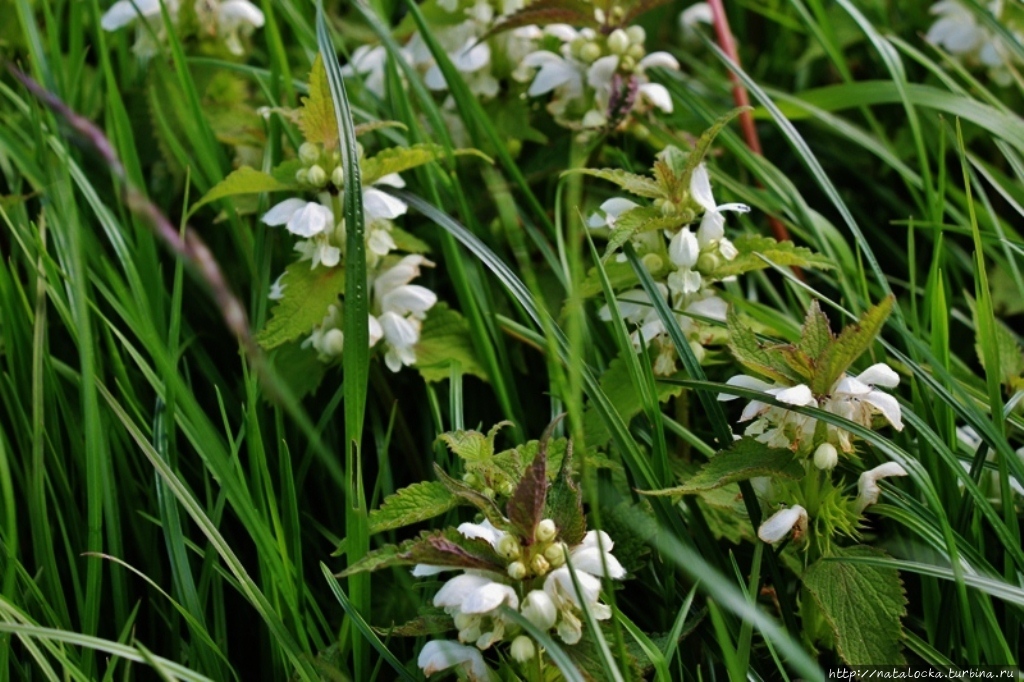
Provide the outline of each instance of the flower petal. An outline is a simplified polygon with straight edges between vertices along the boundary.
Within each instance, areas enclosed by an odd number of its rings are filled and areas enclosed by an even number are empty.
[[[890,367],[884,363],[878,363],[871,366],[859,374],[856,378],[865,384],[890,388],[896,387],[900,381],[899,375]]]
[[[662,51],[657,51],[647,55],[640,60],[637,65],[640,69],[657,68],[663,68],[675,70],[680,70],[679,62],[670,53]]]
[[[435,596],[433,602],[434,606],[441,608],[449,608],[461,611],[463,602],[475,591],[489,584],[494,583],[492,579],[485,576],[467,573],[463,573],[453,577],[442,586]]]
[[[594,575],[608,577],[614,579],[621,579],[625,577],[627,571],[616,558],[608,552],[606,547],[604,553],[598,547],[590,547],[575,551],[571,555],[572,564],[574,569]]]
[[[160,14],[160,5],[159,0],[136,0],[134,6],[130,0],[120,0],[112,5],[104,14],[101,19],[101,27],[106,31],[114,31],[133,22],[140,17],[146,18]]]
[[[672,113],[674,109],[673,103],[669,92],[665,86],[657,83],[645,83],[639,86],[638,91],[642,99],[646,100],[650,105],[666,113]]]
[[[736,386],[765,392],[773,388],[773,385],[760,379],[747,375],[735,375],[727,380],[726,385]],[[717,398],[720,401],[732,401],[742,396],[720,393]]]
[[[296,198],[289,198],[277,204],[267,211],[261,219],[262,222],[271,226],[277,226],[286,224],[296,212],[305,207],[308,202],[304,200]]]
[[[468,614],[483,614],[488,613],[504,604],[513,609],[518,609],[519,601],[517,594],[511,586],[496,582],[491,582],[470,593],[467,598],[463,601],[461,611]]]
[[[370,187],[363,190],[364,210],[367,222],[379,219],[392,220],[407,213],[408,207],[404,202],[381,191]]]
[[[801,505],[793,505],[777,512],[761,524],[758,530],[758,537],[763,541],[770,544],[780,541],[795,529],[800,533],[807,528],[808,516],[806,511]]]
[[[490,670],[484,661],[481,651],[474,647],[465,645],[449,640],[433,640],[425,644],[419,655],[417,663],[426,676],[456,666],[462,666],[473,682],[489,680]]]
[[[860,400],[874,406],[882,415],[897,431],[901,431],[903,428],[900,405],[896,398],[884,392],[875,390],[870,392]]]
[[[774,392],[774,390],[769,392],[774,394],[777,400],[784,403],[797,406],[802,406],[817,405],[816,401],[810,388],[802,383],[798,385]]]
[[[707,210],[715,210],[716,206],[712,193],[709,174],[705,163],[700,163],[692,174],[689,190],[692,197],[698,204]]]

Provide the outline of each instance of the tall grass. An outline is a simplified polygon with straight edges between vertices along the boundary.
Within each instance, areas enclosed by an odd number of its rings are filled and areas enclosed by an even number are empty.
[[[431,36],[429,24],[415,3],[328,3],[320,17],[308,2],[262,2],[266,22],[247,65],[191,55],[175,36],[148,65],[130,52],[131,32],[104,33],[99,2],[1,0],[0,54],[104,131],[125,171],[118,174],[77,131],[6,71],[0,80],[0,679],[422,679],[414,659],[423,639],[392,636],[385,629],[416,616],[424,590],[402,569],[338,581],[331,575],[399,533],[369,534],[366,512],[393,491],[451,463],[435,439],[440,432],[512,420],[507,444],[538,436],[555,415],[568,413],[563,430],[585,451],[588,411],[605,426],[615,470],[582,472],[591,520],[645,545],[638,514],[648,508],[659,530],[632,579],[613,595],[617,617],[599,658],[608,680],[625,671],[623,651],[644,652],[654,678],[815,679],[832,659],[817,656],[804,640],[795,608],[799,587],[771,547],[721,539],[721,519],[693,501],[645,498],[634,492],[678,485],[672,463],[681,452],[697,461],[730,441],[733,415],[714,399],[731,372],[722,361],[700,365],[684,338],[674,339],[688,378],[686,392],[665,412],[648,362],[630,352],[629,329],[614,308],[608,325],[580,291],[586,272],[600,262],[580,220],[607,192],[561,170],[628,160],[642,171],[657,147],[703,130],[733,105],[726,73],[734,73],[751,95],[765,153],[755,156],[735,130],[722,130],[712,168],[717,192],[754,207],[740,229],[765,234],[773,216],[800,242],[829,257],[835,269],[800,275],[776,266],[728,287],[728,299],[758,322],[795,336],[810,299],[820,298],[834,321],[848,321],[891,292],[898,304],[873,354],[898,360],[906,430],[881,436],[865,428],[864,466],[895,458],[911,472],[874,511],[867,537],[890,553],[908,593],[904,640],[908,660],[936,665],[1019,664],[1024,613],[1019,505],[1010,480],[1024,481],[1022,389],[1006,387],[995,329],[1021,320],[1024,141],[1021,89],[990,86],[919,39],[929,19],[917,4],[803,1],[727,4],[743,63],[734,65],[711,40],[684,47],[673,43],[679,3],[666,4],[641,20],[652,38],[671,45],[684,63],[683,73],[662,75],[676,109],[647,139],[609,138],[599,150],[573,142],[511,150]],[[307,369],[245,352],[197,264],[168,249],[145,215],[122,201],[126,185],[144,194],[184,232],[186,222],[207,245],[255,330],[268,318],[267,288],[289,258],[287,239],[256,219],[269,201],[239,211],[227,200],[191,213],[190,206],[233,167],[203,111],[211,74],[228,74],[270,108],[296,106],[314,54],[345,54],[374,36],[394,53],[391,29],[404,16],[436,53],[471,143],[496,160],[487,170],[446,159],[407,173],[408,229],[430,243],[438,267],[430,282],[467,318],[473,347],[491,380],[485,383],[453,366],[450,381],[426,384],[410,369],[394,375],[356,349],[366,302],[351,296],[344,365],[303,396]],[[329,69],[341,125],[350,143],[352,118],[390,119],[404,125],[373,133],[390,144],[433,140],[452,148],[438,99],[404,61],[392,59],[383,101]],[[620,355],[642,410],[624,417],[600,375]],[[269,170],[298,140],[290,123],[273,113],[266,124],[261,166]],[[359,224],[358,192],[349,191],[348,223]],[[743,492],[754,527],[760,514],[748,485]],[[968,448],[956,435],[968,425],[981,443]],[[365,277],[352,267],[349,292]],[[363,248],[354,229],[349,253]]]

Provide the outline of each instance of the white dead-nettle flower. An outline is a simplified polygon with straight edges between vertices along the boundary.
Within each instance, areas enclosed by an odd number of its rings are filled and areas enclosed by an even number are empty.
[[[698,2],[682,11],[679,16],[679,24],[682,36],[683,42],[692,42],[697,40],[697,36],[698,26],[701,24],[712,25],[714,20],[713,13],[710,6],[707,2]]]
[[[866,427],[870,428],[873,415],[880,414],[898,431],[902,430],[901,408],[896,398],[874,387],[879,386],[886,388],[895,388],[899,383],[899,376],[887,364],[877,363],[854,377],[846,376],[839,380],[832,388],[827,398],[823,399],[821,407],[825,410]],[[851,452],[853,448],[851,432],[829,424],[828,429],[830,441],[835,441],[844,452]]]
[[[778,511],[761,524],[758,530],[758,537],[764,542],[771,544],[778,542],[792,533],[794,540],[799,540],[806,532],[809,519],[806,510],[801,505],[794,505]]]
[[[364,77],[363,83],[368,90],[382,99],[385,95],[385,82],[388,53],[384,46],[363,45],[356,48],[352,53],[349,63],[342,67],[341,72],[344,77],[349,77],[358,74]],[[401,54],[407,62],[411,62],[411,57],[404,49]]]
[[[373,301],[371,318],[377,322],[387,347],[385,355],[385,363],[392,372],[397,372],[404,366],[412,365],[416,362],[415,346],[419,341],[422,322],[428,310],[437,303],[436,293],[422,286],[408,283],[420,275],[420,267],[434,265],[421,255],[408,255],[388,269],[378,274],[373,281]]]
[[[807,385],[785,386],[773,385],[754,377],[738,375],[728,379],[728,384],[758,390],[773,396],[779,401],[790,405],[817,407],[869,428],[874,414],[881,414],[896,430],[902,430],[901,409],[895,397],[876,389],[875,385],[890,388],[899,384],[899,376],[885,363],[877,363],[855,377],[847,376],[837,380],[827,395],[816,398]],[[813,438],[817,419],[753,399],[746,407],[740,417],[741,422],[757,418],[744,432],[771,447],[786,447],[796,449]],[[853,436],[849,431],[829,424],[827,428],[829,441],[848,453],[853,451]],[[733,400],[736,396],[720,394],[718,400]]]
[[[1006,86],[1012,82],[1011,65],[1013,54],[1002,42],[1001,37],[980,22],[970,9],[957,0],[942,0],[933,5],[929,11],[938,17],[926,34],[926,40],[971,64],[977,64],[987,68],[992,79],[999,85]],[[997,19],[1003,19],[1003,0],[996,0],[988,3],[987,8]],[[1024,37],[1013,31],[1015,39],[1024,43]]]
[[[787,447],[794,448],[813,437],[816,421],[811,417],[757,400],[751,400],[744,409],[740,417],[740,423],[757,418],[745,431],[745,435],[752,436],[771,447]],[[726,384],[760,391],[772,396],[780,402],[795,406],[810,406],[817,407],[818,403],[807,385],[785,386],[774,385],[757,378],[746,375],[735,375],[728,380]],[[731,401],[739,396],[719,394],[718,401]]]
[[[898,476],[908,476],[906,470],[899,464],[895,462],[887,462],[861,474],[858,481],[858,496],[856,504],[857,511],[862,511],[867,507],[877,502],[881,492],[878,481],[884,478]]]
[[[456,668],[466,675],[471,682],[487,682],[494,679],[494,673],[486,664],[480,651],[474,647],[447,640],[433,640],[425,644],[418,657],[417,664],[422,669],[425,676],[451,668]]]
[[[620,197],[613,197],[605,201],[600,205],[599,210],[591,214],[587,221],[587,227],[594,229],[598,229],[603,228],[614,229],[617,219],[624,213],[634,208],[638,207],[638,204],[628,199]]]
[[[725,212],[729,211],[741,213],[746,213],[750,211],[750,206],[740,203],[716,204],[712,192],[709,173],[705,164],[701,163],[693,172],[689,189],[692,197],[705,210],[697,234],[698,242],[702,251],[708,248],[717,248],[722,257],[728,260],[733,260],[738,254],[735,247],[724,235]]]
[[[195,0],[194,8],[201,36],[223,41],[230,53],[237,55],[245,54],[241,39],[264,25],[265,18],[261,10],[248,0]],[[133,51],[144,59],[154,56],[167,35],[162,17],[160,0],[118,0],[101,17],[101,27],[107,31],[114,31],[123,27],[138,23]],[[182,3],[178,0],[165,0],[166,9],[172,24],[177,24]]]
[[[830,443],[826,442],[818,446],[814,452],[813,461],[814,465],[819,469],[824,471],[828,471],[834,468],[838,463],[838,452],[835,446]]]
[[[558,619],[555,625],[559,637],[568,644],[578,643],[582,635],[582,623],[579,616],[585,606],[596,620],[606,620],[612,616],[611,608],[599,601],[602,577],[621,579],[626,575],[625,569],[611,553],[614,545],[610,537],[603,531],[588,531],[580,545],[570,549],[568,564],[550,572],[544,582],[544,591],[558,612]],[[578,594],[573,582],[574,574],[580,589]]]

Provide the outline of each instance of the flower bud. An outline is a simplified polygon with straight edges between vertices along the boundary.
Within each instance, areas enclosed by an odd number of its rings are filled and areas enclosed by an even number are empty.
[[[814,465],[819,469],[827,471],[832,469],[838,464],[838,453],[836,447],[830,443],[826,442],[818,446],[815,451],[813,457]]]
[[[323,168],[318,165],[312,165],[308,171],[307,176],[308,182],[315,187],[319,188],[324,186],[328,180],[327,175]]]
[[[544,551],[544,555],[552,567],[559,567],[565,563],[566,553],[564,544],[560,543],[556,543],[551,545]]]
[[[663,268],[664,264],[663,259],[658,255],[654,253],[647,253],[641,259],[642,263],[649,272],[654,273],[658,272]]]
[[[497,491],[503,496],[507,497],[511,496],[514,492],[514,486],[511,481],[506,479],[501,481],[497,485]]]
[[[644,58],[646,54],[646,50],[644,48],[642,44],[633,44],[627,51],[626,56],[635,60],[638,61]]]
[[[304,142],[300,147],[298,152],[300,160],[307,165],[311,165],[317,162],[320,156],[320,150],[317,145],[309,142]]]
[[[343,343],[344,339],[343,332],[338,329],[332,329],[324,333],[321,344],[321,350],[325,355],[336,356],[341,354],[343,350]]]
[[[522,604],[521,614],[540,630],[545,631],[551,628],[555,624],[558,614],[557,608],[550,596],[542,590],[533,590],[527,595]]]
[[[579,59],[585,63],[589,64],[601,57],[602,51],[600,46],[594,42],[588,42],[579,49]]]
[[[532,640],[527,635],[520,635],[514,639],[511,645],[511,655],[513,659],[520,663],[524,663],[533,658],[536,654],[536,648]]]
[[[555,523],[552,519],[542,519],[538,525],[535,535],[536,540],[539,542],[549,542],[554,539],[557,534],[557,527]]]
[[[473,472],[466,472],[462,477],[462,481],[471,487],[477,488],[481,483],[479,476]]]
[[[295,172],[295,177],[296,181],[300,184],[308,184],[308,169],[302,168]]]
[[[479,492],[483,495],[489,499],[493,499],[495,496],[495,491],[489,487],[485,487]]]
[[[608,36],[607,45],[611,53],[618,55],[622,54],[630,47],[630,40],[626,32],[622,29],[616,29]]]
[[[636,25],[626,28],[626,33],[630,40],[635,45],[641,45],[645,42],[646,34],[642,26]]]
[[[539,554],[534,556],[530,566],[537,575],[545,575],[550,568],[550,565],[546,558],[542,555]]]
[[[515,580],[521,580],[527,576],[527,567],[520,561],[514,561],[508,565],[507,570],[509,577]]]
[[[517,559],[520,555],[520,545],[518,539],[514,536],[510,534],[505,534],[499,541],[496,548],[498,553],[503,557],[507,559]]]
[[[703,273],[711,273],[718,267],[720,260],[717,255],[709,251],[704,251],[697,260],[697,270]]]
[[[636,59],[628,55],[622,57],[620,63],[620,67],[623,71],[630,72],[634,70],[636,66]]]
[[[334,185],[339,188],[344,187],[344,171],[343,167],[339,165],[334,168],[331,175],[331,180]]]

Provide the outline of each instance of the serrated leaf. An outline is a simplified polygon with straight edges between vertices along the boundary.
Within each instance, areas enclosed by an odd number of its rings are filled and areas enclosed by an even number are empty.
[[[621,291],[636,286],[638,280],[630,263],[610,260],[603,263],[604,270],[614,291]],[[600,276],[596,266],[588,271],[586,277],[579,288],[579,294],[586,299],[603,293]]]
[[[852,666],[863,665],[903,665],[905,661],[901,653],[902,626],[900,620],[906,611],[906,599],[901,579],[896,569],[861,563],[844,563],[842,557],[867,557],[878,558],[887,556],[883,551],[865,546],[856,546],[840,550],[836,558],[820,560],[809,567],[802,577],[804,585],[831,628],[835,638],[836,649],[845,663]]]
[[[818,358],[815,375],[810,387],[815,395],[827,394],[838,379],[844,376],[851,364],[873,344],[890,313],[894,302],[894,298],[891,294],[877,305],[865,311],[858,323],[845,327],[832,343]]]
[[[694,494],[722,487],[728,484],[763,476],[786,478],[796,480],[805,476],[805,470],[796,454],[785,448],[772,448],[750,437],[745,437],[731,445],[729,449],[718,452],[701,468],[699,472],[682,485],[674,488],[652,491],[640,491],[647,495],[681,495]]]
[[[744,366],[762,375],[787,384],[803,381],[801,377],[791,369],[776,347],[766,346],[760,343],[751,328],[741,322],[734,307],[730,307],[727,317],[727,327],[729,334],[729,348],[736,359]]]
[[[423,165],[445,156],[445,149],[442,145],[430,143],[420,143],[407,147],[393,147],[385,149],[373,156],[362,161],[363,181],[364,186],[370,185],[387,175],[398,173]],[[483,159],[489,163],[493,163],[492,159],[483,153],[475,149],[457,149],[452,152],[453,156],[462,156],[473,155]]]
[[[326,70],[319,52],[310,71],[309,96],[302,99],[302,108],[299,118],[299,126],[307,142],[323,144],[329,150],[339,147],[338,125],[334,110],[334,106],[330,91]]]
[[[736,108],[719,117],[712,125],[701,134],[687,158],[686,166],[680,178],[680,183],[684,188],[689,188],[693,173],[706,156],[714,140],[722,129],[733,119],[743,112],[754,110],[749,106]]]
[[[600,378],[600,386],[608,397],[623,420],[627,424],[643,410],[642,398],[632,382],[627,366],[621,358],[615,357]],[[587,442],[594,447],[601,447],[611,439],[612,435],[605,421],[593,406],[588,406],[584,419],[585,432],[587,436]],[[681,394],[683,386],[656,381],[656,388],[659,402],[663,403],[670,398]]]
[[[579,544],[586,534],[586,519],[583,511],[581,490],[572,478],[572,450],[570,440],[557,475],[547,494],[545,516],[555,522],[560,540],[571,546]]]
[[[663,215],[658,208],[644,206],[638,206],[623,213],[617,218],[615,225],[609,237],[604,257],[607,260],[615,251],[637,234],[654,230],[662,230],[679,228],[688,221],[681,215]]]
[[[487,540],[476,538],[467,538],[453,528],[434,531],[424,531],[416,538],[408,540],[397,546],[391,545],[372,551],[340,573],[338,578],[395,566],[422,564],[467,569],[486,570],[504,573],[504,563]]]
[[[239,195],[257,194],[266,192],[287,191],[293,191],[297,189],[296,185],[283,182],[271,175],[247,166],[242,166],[234,171],[213,187],[196,203],[191,206],[190,213],[194,212],[200,207],[213,201],[227,197]]]
[[[543,26],[556,23],[567,24],[578,27],[592,27],[596,28],[599,24],[594,17],[593,8],[588,3],[577,1],[557,0],[553,3],[549,0],[540,0],[502,19],[480,39],[482,41],[513,29],[532,25]]]
[[[721,262],[710,272],[705,275],[718,280],[770,267],[769,262],[782,266],[792,266],[804,268],[830,269],[834,267],[827,257],[816,253],[805,247],[801,247],[788,240],[780,242],[770,237],[754,235],[742,235],[732,242],[739,253],[733,260]]]
[[[426,382],[449,380],[451,362],[458,361],[463,374],[470,374],[486,381],[490,378],[479,360],[473,345],[468,324],[461,314],[451,309],[445,303],[438,303],[429,310],[421,328],[420,339],[415,348],[416,358],[415,367]]]
[[[671,2],[671,0],[637,0],[627,4],[626,14],[622,22],[621,26],[629,26],[635,23],[636,18],[646,13]]]
[[[821,309],[819,302],[816,298],[809,307],[801,332],[801,337],[796,346],[811,358],[816,358],[827,349],[834,339],[828,318]]]
[[[271,316],[266,326],[257,334],[257,342],[266,349],[272,349],[310,333],[315,326],[319,325],[327,314],[329,305],[334,304],[345,289],[345,269],[341,267],[332,268],[320,267],[311,269],[306,261],[298,261],[288,266],[281,280],[285,293],[271,311]]]
[[[381,627],[373,627],[374,631],[383,636],[420,637],[441,634],[456,629],[452,617],[442,612],[421,615],[401,625],[387,628]]]
[[[547,479],[547,448],[549,439],[546,435],[534,460],[527,468],[507,504],[507,516],[523,540],[523,544],[528,546],[533,543],[536,529],[543,516],[549,483]]]
[[[435,463],[434,467],[435,473],[439,480],[451,493],[462,501],[477,508],[495,527],[505,529],[510,525],[495,502],[484,494],[468,485],[449,476]]]
[[[435,481],[425,481],[402,488],[386,498],[378,509],[371,511],[368,521],[370,535],[424,521],[440,515],[457,506],[460,500],[448,490],[443,483]]]
[[[493,456],[493,441],[482,433],[474,430],[456,430],[442,434],[438,438],[446,443],[452,453],[469,462],[476,462],[488,460]]]
[[[629,573],[635,573],[643,567],[651,550],[650,541],[658,533],[658,522],[650,508],[649,501],[645,500],[635,503],[623,500],[602,514],[602,529],[608,533],[614,542],[614,555]]]
[[[276,348],[270,355],[270,360],[280,379],[288,385],[295,397],[300,398],[312,393],[317,389],[326,372],[327,365],[319,360],[316,350],[308,347],[303,348],[300,341],[295,341]]]
[[[619,186],[623,189],[635,195],[652,199],[665,198],[663,191],[658,182],[649,177],[628,172],[621,169],[575,169],[563,172],[563,175],[575,173],[580,173],[609,181]]]
[[[296,173],[301,169],[305,167],[302,161],[298,159],[290,159],[281,163],[272,170],[272,175],[278,182],[288,185],[294,185],[296,182]]]
[[[789,345],[779,345],[771,347],[771,351],[781,357],[790,369],[799,376],[802,384],[808,382],[812,379],[814,372],[814,360],[806,353],[797,346]]]

